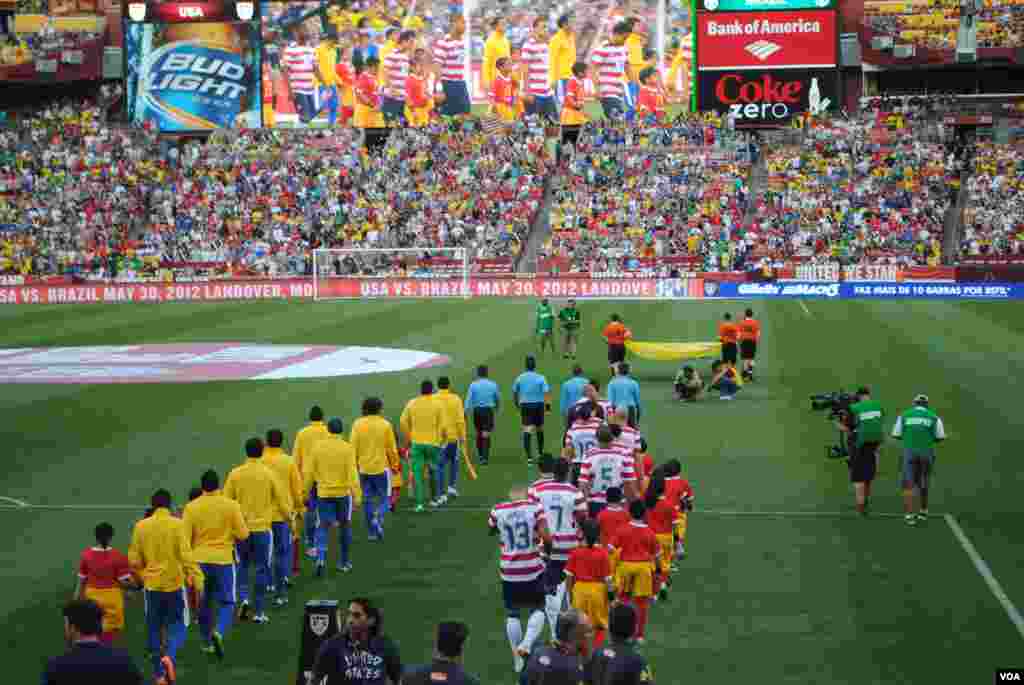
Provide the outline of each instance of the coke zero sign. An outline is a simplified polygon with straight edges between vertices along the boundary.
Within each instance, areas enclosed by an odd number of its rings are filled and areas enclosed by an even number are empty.
[[[737,124],[783,124],[794,116],[810,111],[822,111],[835,108],[838,102],[837,72],[833,69],[774,69],[770,70],[745,70],[700,72],[698,78],[698,108],[703,111],[713,111],[733,117]]]

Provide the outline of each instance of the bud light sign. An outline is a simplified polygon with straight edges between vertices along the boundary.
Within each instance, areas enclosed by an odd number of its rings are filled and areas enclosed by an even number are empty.
[[[808,70],[796,69],[747,70],[700,71],[698,78],[698,108],[703,111],[713,111],[733,117],[738,124],[783,124],[792,117],[809,111],[816,112],[834,108],[838,101],[837,71],[833,69]]]

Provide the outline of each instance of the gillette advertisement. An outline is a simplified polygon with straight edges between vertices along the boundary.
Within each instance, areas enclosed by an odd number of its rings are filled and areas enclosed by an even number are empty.
[[[260,87],[260,27],[258,2],[222,0],[214,2],[128,2],[124,4],[124,38],[128,118],[136,126],[152,126],[162,132],[199,132],[222,128],[257,128],[261,126]]]

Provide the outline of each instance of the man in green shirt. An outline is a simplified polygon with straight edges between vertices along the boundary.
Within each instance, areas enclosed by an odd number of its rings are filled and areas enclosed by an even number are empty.
[[[536,333],[540,342],[540,351],[543,352],[546,345],[554,354],[553,330],[554,324],[554,313],[547,298],[543,298],[537,307],[536,314]]]
[[[934,445],[946,438],[943,422],[928,406],[929,401],[927,396],[922,394],[914,398],[913,407],[899,416],[892,432],[892,437],[903,441],[904,451],[902,471],[902,483],[906,523],[912,526],[927,518],[928,510],[928,486],[935,459]],[[916,487],[920,494],[920,508],[918,512],[914,512],[914,491]]]
[[[565,359],[569,359],[576,360],[576,355],[579,331],[581,323],[580,313],[576,306],[576,300],[570,299],[566,307],[562,308],[558,314],[558,318],[563,331],[564,339],[563,355]]]
[[[845,432],[854,431],[854,437],[851,442],[849,464],[851,481],[854,485],[857,511],[863,515],[867,515],[871,486],[877,471],[877,455],[879,446],[884,439],[884,431],[883,426],[884,410],[879,402],[871,398],[870,391],[867,387],[861,387],[857,392],[858,401],[850,406],[851,425],[841,424],[840,429]]]

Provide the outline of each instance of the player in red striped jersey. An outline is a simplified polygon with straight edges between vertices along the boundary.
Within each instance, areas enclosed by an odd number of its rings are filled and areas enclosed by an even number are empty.
[[[620,487],[631,502],[639,497],[636,479],[635,466],[633,456],[612,446],[612,432],[608,426],[603,426],[597,432],[598,446],[588,451],[582,464],[579,481],[580,486],[588,500],[590,517],[596,517],[607,504],[606,493],[609,487]]]
[[[628,51],[625,44],[630,32],[627,24],[620,22],[614,26],[610,40],[606,42],[594,51],[591,60],[597,78],[598,94],[605,116],[610,119],[621,118],[625,113],[628,95],[626,67],[628,59]]]
[[[395,46],[384,59],[382,65],[383,82],[381,110],[387,124],[398,124],[405,122],[405,101],[406,97],[405,88],[410,69],[410,56],[415,32],[407,30],[398,34]]]
[[[462,13],[455,13],[451,16],[448,34],[435,44],[433,55],[437,71],[435,75],[440,82],[444,96],[440,112],[444,116],[456,116],[469,115],[471,108],[470,96],[466,80],[466,60],[465,22]]]
[[[525,67],[524,93],[525,113],[544,116],[554,121],[558,118],[551,81],[550,54],[546,26],[547,18],[539,14],[533,21],[530,37],[521,48],[521,60]]]
[[[597,432],[603,422],[591,414],[595,405],[584,404],[579,406],[575,414],[576,418],[571,427],[566,433],[563,450],[563,457],[571,461],[572,465],[572,472],[571,481],[574,486],[578,484],[579,475],[586,452],[597,446]]]
[[[642,437],[639,431],[628,424],[628,408],[622,407],[614,410],[608,419],[608,425],[618,427],[620,433],[616,438],[615,442],[621,444],[635,459],[641,450]]]
[[[529,501],[542,504],[553,540],[552,552],[548,561],[545,574],[546,602],[546,612],[552,636],[554,636],[557,617],[564,607],[566,590],[564,569],[570,554],[579,544],[579,524],[586,518],[587,510],[584,497],[580,490],[568,483],[569,465],[564,459],[556,462],[552,459],[554,479],[535,485],[528,497]]]
[[[546,593],[543,583],[545,565],[541,553],[541,547],[549,554],[553,542],[542,504],[528,501],[526,488],[514,488],[510,493],[510,501],[495,505],[490,514],[488,523],[491,535],[499,536],[501,550],[500,573],[503,591],[503,601],[507,613],[506,630],[512,651],[516,673],[522,671],[530,651],[543,630],[545,619],[544,610]],[[525,636],[519,614],[523,608],[530,611]]]
[[[287,79],[293,102],[302,124],[307,124],[316,116],[315,91],[316,50],[310,45],[311,39],[306,33],[299,33],[296,40],[286,47],[282,54],[281,60],[287,74]]]

